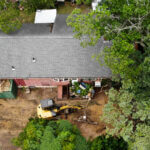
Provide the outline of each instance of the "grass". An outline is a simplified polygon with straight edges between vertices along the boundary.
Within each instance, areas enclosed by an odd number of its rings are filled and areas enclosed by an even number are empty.
[[[58,8],[57,9],[57,13],[60,14],[69,14],[76,8],[80,8],[83,14],[84,13],[88,13],[90,11],[91,7],[91,6],[82,5],[78,6],[74,4],[73,6],[71,3],[72,2],[66,2],[63,4],[59,4]]]
[[[20,14],[20,19],[22,23],[34,23],[35,13],[35,12],[32,13],[28,13],[24,11],[21,11]]]

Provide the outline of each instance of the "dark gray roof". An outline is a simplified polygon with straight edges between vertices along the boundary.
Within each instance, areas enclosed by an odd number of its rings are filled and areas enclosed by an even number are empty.
[[[101,66],[98,63],[91,59],[92,54],[97,53],[103,50],[104,46],[102,39],[100,41],[95,47],[91,47],[83,48],[80,45],[80,40],[74,39],[72,35],[68,32],[69,34],[64,35],[62,28],[60,31],[60,36],[57,32],[59,26],[54,26],[54,31],[52,34],[48,32],[49,28],[47,24],[38,25],[34,25],[28,24],[29,25],[24,25],[22,29],[13,34],[7,35],[0,33],[0,78],[17,78],[40,77],[88,77],[86,78],[93,77],[111,77],[111,72],[107,67]],[[32,60],[33,56],[36,60],[34,63]],[[12,66],[14,66],[16,70],[12,70]],[[60,23],[60,28],[63,27]],[[33,31],[31,32],[31,28]],[[55,33],[56,30],[56,34]]]
[[[51,36],[55,36],[60,37],[61,35],[61,39],[63,37],[73,37],[73,33],[71,27],[68,27],[66,24],[66,19],[68,15],[57,15],[55,22],[55,24],[53,26],[53,30],[51,31],[53,31],[51,34],[50,29],[50,24],[32,24],[34,23],[24,24],[22,25],[21,29],[18,30],[9,34],[6,34],[1,31],[0,32],[0,38],[4,38],[5,36],[5,38],[16,37],[34,37],[34,36],[36,37],[49,36],[47,37]]]
[[[0,32],[0,38],[4,38],[5,36],[5,38],[20,37],[25,37],[32,36],[30,37],[37,36],[35,37],[40,36],[51,36],[50,29],[50,25],[48,24],[34,24],[28,23],[30,24],[23,24],[23,26],[21,27],[22,28],[14,32],[7,34],[6,34],[1,31]]]
[[[66,36],[73,36],[72,28],[68,26],[67,27],[66,20],[68,15],[58,15],[56,18],[55,23],[53,29],[53,34],[57,35]]]

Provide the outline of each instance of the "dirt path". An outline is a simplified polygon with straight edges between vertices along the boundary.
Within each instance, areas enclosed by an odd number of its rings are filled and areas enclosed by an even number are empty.
[[[28,121],[29,118],[32,117],[36,116],[36,108],[38,104],[39,104],[41,99],[52,98],[56,97],[57,95],[57,89],[53,89],[53,91],[51,91],[51,89],[46,88],[44,89],[32,89],[32,90],[30,94],[26,94],[23,90],[19,90],[18,96],[17,99],[7,100],[0,99],[0,150],[11,150],[19,150],[11,144],[11,139],[19,134],[25,126]],[[100,116],[101,116],[104,105],[107,101],[107,96],[103,93],[97,95],[91,102],[87,110],[88,118],[93,121],[99,123],[96,125],[94,125],[86,123],[82,123],[77,121],[80,116],[84,114],[82,110],[78,112],[69,115],[68,118],[72,123],[77,125],[81,131],[82,135],[86,137],[87,139],[91,138],[92,139],[99,135],[105,133],[105,124],[101,122],[100,121]],[[63,101],[63,103],[68,103],[72,104],[78,103],[76,104],[82,103],[86,104],[86,101],[81,101],[83,102],[70,100],[66,101]],[[60,100],[58,103],[62,103]]]

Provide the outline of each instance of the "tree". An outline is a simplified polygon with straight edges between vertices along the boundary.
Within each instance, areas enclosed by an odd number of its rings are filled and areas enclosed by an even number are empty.
[[[105,0],[97,9],[96,11],[91,11],[90,13],[86,14],[81,14],[81,10],[77,9],[74,10],[68,18],[67,20],[67,24],[73,28],[75,33],[75,37],[80,39],[84,37],[84,36],[88,37],[87,45],[88,44],[93,44],[97,43],[100,37],[104,35],[107,39],[111,40],[115,38],[116,37],[125,37],[130,42],[135,42],[136,40],[140,42],[144,42],[145,38],[150,35],[145,33],[149,33],[150,28],[149,27],[150,22],[149,18],[150,10],[150,4],[148,0],[121,0],[123,1],[115,0]]]
[[[108,104],[105,106],[103,120],[108,123],[112,124],[112,128],[107,128],[107,134],[121,136],[129,143],[131,149],[144,149],[148,150],[149,146],[149,142],[150,135],[144,135],[146,130],[149,132],[150,124],[149,111],[150,113],[150,86],[149,82],[150,72],[150,46],[149,42],[150,32],[150,4],[149,0],[105,0],[98,6],[96,11],[92,11],[87,14],[82,14],[79,9],[75,9],[72,13],[67,19],[67,24],[72,27],[75,34],[75,38],[81,39],[81,46],[93,45],[94,46],[99,40],[102,36],[106,39],[111,41],[111,46],[104,49],[103,53],[96,54],[92,57],[102,64],[104,63],[112,70],[113,76],[116,81],[122,82],[122,86],[120,90],[111,89],[108,94],[109,98]],[[136,49],[135,46],[137,43],[140,48]],[[104,57],[104,62],[102,61],[101,57]]]
[[[80,132],[77,128],[77,127],[73,125],[69,122],[65,120],[53,121],[48,121],[40,119],[30,119],[30,120],[24,129],[23,132],[20,133],[18,137],[17,137],[12,140],[13,144],[17,146],[22,148],[24,150],[45,150],[45,146],[48,150],[87,150],[89,149],[89,147],[86,140],[81,136]]]
[[[0,4],[0,30],[1,30],[6,33],[7,33],[7,34],[17,30],[20,28],[21,28],[22,24],[20,20],[19,19],[20,12],[19,11],[16,7],[15,4],[11,3],[12,2],[7,3],[6,1],[1,1]]]
[[[90,45],[95,45],[99,41],[100,37],[104,36],[107,40],[112,40],[112,47],[106,48],[102,54],[96,54],[96,60],[100,61],[101,56],[105,56],[105,62],[108,66],[112,70],[113,74],[120,74],[122,78],[134,78],[138,74],[140,70],[139,65],[143,58],[143,56],[140,51],[136,51],[134,47],[134,43],[140,43],[146,49],[146,43],[149,38],[150,24],[150,4],[148,0],[121,0],[123,1],[115,0],[105,0],[97,9],[96,11],[92,11],[87,14],[82,14],[80,9],[75,9],[70,15],[67,19],[67,24],[72,27],[75,34],[75,38],[81,39],[81,45],[85,47],[85,46]]]
[[[121,138],[111,137],[107,137],[103,135],[104,136],[99,136],[92,141],[91,142],[91,150],[127,150],[128,148],[128,144]]]
[[[150,107],[150,102],[148,101],[139,101],[135,100],[135,95],[127,90],[130,88],[128,87],[132,88],[132,82],[127,81],[129,82],[127,83],[123,83],[124,86],[118,91],[113,89],[113,87],[108,93],[108,97],[109,99],[108,104],[105,105],[103,117],[100,119],[105,120],[105,122],[112,125],[112,128],[108,127],[107,128],[107,132],[109,135],[116,136],[120,136],[124,138],[124,140],[128,142],[131,149],[135,148],[141,150],[141,142],[142,140],[143,148],[148,145],[149,146],[150,146],[148,142],[149,138],[150,138],[149,134],[144,133],[147,131],[148,133],[150,129],[149,122],[150,117],[149,115]]]

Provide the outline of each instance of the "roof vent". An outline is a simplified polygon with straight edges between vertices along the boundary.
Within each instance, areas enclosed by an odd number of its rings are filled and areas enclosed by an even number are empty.
[[[14,71],[16,70],[14,66],[11,66],[13,72]]]
[[[32,61],[34,64],[36,61],[36,60],[33,56]]]

